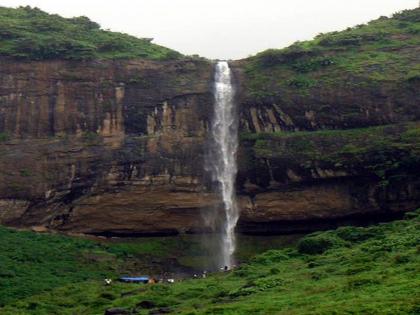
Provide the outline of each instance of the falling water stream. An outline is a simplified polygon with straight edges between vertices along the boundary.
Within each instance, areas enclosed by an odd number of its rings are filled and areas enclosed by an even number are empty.
[[[220,249],[220,265],[230,267],[233,265],[234,261],[233,255],[236,247],[235,232],[235,228],[239,217],[239,212],[236,201],[235,192],[235,180],[237,172],[236,155],[238,144],[238,126],[236,109],[234,103],[234,91],[232,83],[231,71],[229,65],[226,61],[218,61],[215,70],[214,91],[215,103],[211,130],[213,145],[210,153],[209,160],[212,165],[211,170],[213,179],[217,184],[223,206],[223,217],[219,218],[221,235]]]

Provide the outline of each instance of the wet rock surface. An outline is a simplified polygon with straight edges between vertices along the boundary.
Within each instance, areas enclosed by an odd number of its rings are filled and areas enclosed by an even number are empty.
[[[13,226],[110,236],[170,235],[206,231],[205,212],[216,210],[220,202],[209,188],[203,162],[213,104],[212,88],[213,64],[199,60],[184,60],[165,62],[142,61],[40,62],[20,62],[0,59],[0,223]],[[265,132],[281,132],[330,128],[337,130],[386,124],[395,125],[418,120],[416,97],[398,97],[398,95],[412,95],[412,87],[385,86],[378,95],[374,90],[323,91],[309,99],[297,95],[284,98],[284,103],[250,103],[241,89],[241,64],[235,64],[235,70],[242,134],[251,132],[255,139],[241,138],[237,187],[241,208],[239,231],[246,233],[277,233],[316,229],[324,222],[328,225],[336,220],[374,216],[380,219],[418,207],[420,203],[418,144],[414,140],[405,145],[401,139],[418,125],[384,130],[384,135],[391,135],[390,146],[373,148],[373,152],[346,158],[346,151],[340,155],[345,161],[323,158],[353,144],[339,136],[312,138],[299,149],[297,139],[258,139]],[[356,121],[351,122],[338,111],[320,116],[320,109],[314,105],[328,102],[339,109],[362,103]],[[375,166],[393,163],[393,171],[382,175]],[[312,156],[305,153],[307,147],[314,148]]]

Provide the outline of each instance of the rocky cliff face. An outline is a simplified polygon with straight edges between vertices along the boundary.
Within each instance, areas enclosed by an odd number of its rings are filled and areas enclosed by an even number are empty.
[[[360,217],[365,223],[370,218],[383,219],[397,216],[403,211],[416,209],[420,204],[420,111],[419,32],[413,31],[420,23],[420,9],[408,10],[339,32],[320,34],[312,41],[298,42],[284,49],[270,49],[249,58],[232,63],[238,85],[238,101],[240,105],[241,147],[239,154],[240,171],[238,175],[238,190],[241,194],[242,214],[240,228],[244,231],[264,233],[321,227],[341,221],[349,222]]]
[[[313,229],[330,226],[340,222],[368,221],[372,219],[385,219],[394,217],[403,211],[415,209],[420,205],[420,140],[419,136],[420,102],[419,93],[420,81],[400,82],[389,82],[378,87],[366,85],[351,84],[345,79],[331,86],[325,83],[312,88],[298,89],[291,87],[281,90],[281,95],[258,99],[250,92],[247,68],[250,61],[244,60],[233,64],[238,83],[238,100],[241,105],[240,117],[241,127],[241,148],[239,155],[238,189],[242,195],[241,202],[242,213],[239,228],[246,232],[265,233]]]
[[[63,231],[109,235],[171,234],[182,232],[196,232],[204,229],[202,217],[217,206],[218,200],[206,187],[203,163],[207,133],[213,104],[212,89],[213,65],[196,59],[159,62],[135,60],[118,61],[67,62],[63,61],[19,62],[3,59],[0,63],[0,223],[20,227],[41,226]],[[315,229],[340,220],[378,215],[383,217],[418,207],[420,203],[418,124],[408,123],[419,119],[418,96],[413,88],[385,87],[381,91],[367,89],[318,91],[305,95],[291,93],[278,102],[252,102],[244,87],[243,62],[234,64],[241,118],[241,145],[239,156],[238,194],[242,211],[239,228],[244,233],[272,233]],[[398,128],[368,129],[356,135],[335,131],[330,134],[321,134],[316,130],[382,125],[396,122],[405,123]],[[308,134],[295,133],[285,136],[281,132],[311,130]]]
[[[4,224],[22,226],[42,225],[51,228],[75,232],[119,234],[175,233],[201,227],[199,212],[214,202],[214,198],[203,189],[203,149],[212,105],[211,82],[213,69],[211,64],[201,61],[188,60],[164,62],[141,61],[107,62],[35,62],[19,63],[2,59],[0,67],[0,122],[1,142],[0,221]]]
[[[270,96],[260,99],[252,95],[248,83],[250,79],[246,72],[248,62],[244,60],[233,63],[239,86],[239,101],[241,105],[241,129],[245,132],[259,133],[264,132],[289,131],[311,131],[325,129],[342,129],[359,128],[380,125],[393,124],[408,121],[420,121],[420,97],[418,91],[420,80],[412,80],[408,82],[400,81],[386,81],[374,84],[366,82],[366,78],[359,78],[344,74],[332,85],[321,81],[318,86],[307,88],[295,88],[291,86],[287,88],[279,88],[279,96]],[[419,49],[413,49],[413,54],[419,54]]]

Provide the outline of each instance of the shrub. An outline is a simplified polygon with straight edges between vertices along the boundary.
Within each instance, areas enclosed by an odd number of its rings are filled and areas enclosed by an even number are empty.
[[[299,253],[312,255],[317,254],[321,254],[331,248],[336,247],[343,246],[344,242],[333,235],[328,234],[326,233],[316,235],[310,235],[301,239],[298,243],[298,249]]]
[[[337,36],[332,36],[330,35],[323,38],[319,41],[319,44],[323,46],[337,46],[341,45],[345,46],[354,45],[360,45],[362,41],[362,40],[361,36],[353,34],[345,34],[347,35]]]
[[[228,294],[229,297],[233,298],[250,295],[257,293],[259,291],[258,288],[254,287],[243,287],[238,289],[230,291]]]
[[[82,138],[86,141],[92,143],[96,142],[100,139],[100,135],[95,132],[89,131],[87,131],[82,134]]]
[[[258,263],[256,264],[268,265],[289,259],[289,257],[282,252],[277,250],[270,250],[254,258],[253,262]]]
[[[342,239],[346,241],[353,242],[360,242],[368,239],[372,237],[378,236],[378,231],[373,231],[369,229],[365,228],[349,227],[341,227],[336,230],[336,234]]]
[[[249,272],[246,268],[243,267],[236,269],[233,274],[235,275],[233,276],[242,277],[246,277],[249,273]]]
[[[407,82],[411,83],[420,82],[420,72],[416,71],[410,71],[407,75],[405,79]]]
[[[285,49],[269,49],[262,52],[256,55],[257,60],[259,65],[264,68],[272,67],[278,64],[292,62],[300,58],[305,57],[309,57],[315,55],[318,51],[315,49],[308,49],[303,47],[298,43],[296,43]]]
[[[352,278],[351,278],[348,280],[347,287],[352,290],[357,289],[360,287],[365,286],[378,284],[381,282],[377,279],[372,277],[362,276],[357,276]]]
[[[100,298],[106,299],[108,300],[112,300],[116,299],[116,296],[111,293],[107,292],[104,292],[100,294]]]
[[[284,57],[281,50],[277,49],[269,49],[260,53],[256,56],[258,59],[259,64],[263,67],[270,67],[279,63],[281,63],[284,61]]]
[[[311,79],[307,78],[303,76],[295,76],[297,77],[288,80],[287,83],[290,87],[301,88],[305,88],[312,87],[314,84],[315,86],[315,81]]]
[[[404,219],[408,220],[416,218],[420,216],[420,215],[419,211],[414,211],[412,212],[408,212],[404,214]]]
[[[405,10],[397,13],[393,15],[393,18],[404,21],[416,22],[420,22],[420,8],[417,8],[413,10]]]
[[[318,69],[332,65],[335,62],[330,58],[311,58],[313,59],[305,60],[300,60],[296,62],[292,65],[292,68],[298,72],[303,73],[314,71],[318,70]]]
[[[410,257],[411,256],[398,254],[394,256],[393,260],[395,264],[401,264],[408,263],[410,261]]]
[[[7,133],[3,132],[1,132],[0,135],[0,142],[4,142],[9,140],[9,135]]]
[[[348,33],[339,33],[336,35],[327,34],[326,36],[319,41],[319,44],[323,46],[358,46],[362,44],[362,43],[378,41],[385,38],[385,33],[381,32],[367,33],[356,33],[350,32]]]
[[[20,175],[20,176],[24,177],[28,177],[31,176],[31,172],[30,171],[26,169],[23,169],[19,171]]]

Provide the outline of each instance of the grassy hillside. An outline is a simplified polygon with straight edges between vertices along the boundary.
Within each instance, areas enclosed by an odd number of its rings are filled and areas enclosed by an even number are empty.
[[[147,243],[130,246],[117,244],[112,246],[105,245],[84,239],[73,238],[57,235],[50,235],[38,234],[31,232],[17,231],[0,227],[0,306],[35,294],[71,283],[94,279],[98,280],[114,276],[133,262],[142,263],[141,259],[136,260],[135,256],[139,256],[145,259],[152,259],[150,253],[162,250],[162,243],[148,240]]]
[[[355,26],[344,31],[324,34],[319,34],[314,40],[296,43],[286,49],[270,49],[262,52],[244,61],[246,79],[245,88],[249,96],[254,100],[263,101],[269,99],[286,98],[288,93],[297,92],[303,94],[344,84],[350,87],[380,87],[383,83],[396,82],[407,85],[420,80],[420,56],[418,48],[420,44],[420,8],[394,14],[392,18],[382,17],[367,24]]]
[[[142,273],[159,275],[166,272],[175,273],[187,273],[194,272],[195,268],[203,268],[204,264],[209,261],[209,253],[202,246],[202,236],[156,237],[144,237],[136,239],[122,239],[102,241],[85,239],[55,234],[39,234],[28,231],[18,231],[0,226],[0,307],[34,295],[49,291],[55,288],[81,283],[87,280],[101,281],[107,277],[115,277],[123,275],[137,275]],[[275,246],[284,247],[294,243],[300,236],[292,236],[273,238],[239,237],[237,258],[242,261]]]
[[[98,271],[94,271],[90,281],[61,285],[51,291],[13,301],[0,310],[1,314],[9,315],[30,314],[103,314],[105,309],[112,307],[123,307],[135,314],[149,314],[149,310],[142,307],[142,301],[149,301],[149,305],[154,311],[163,310],[176,314],[349,314],[419,314],[420,308],[420,210],[407,214],[405,220],[372,226],[367,228],[343,227],[336,230],[312,234],[302,239],[296,247],[280,250],[272,250],[256,257],[233,272],[210,275],[207,279],[188,280],[173,284],[141,285],[114,284],[108,288],[99,281],[95,281],[94,276]],[[23,247],[19,259],[20,264],[27,264],[33,260],[33,254],[27,247]],[[66,248],[69,255],[76,254],[70,244]],[[12,287],[6,288],[3,282],[2,292],[13,291]],[[45,274],[57,272],[56,270],[44,270]],[[34,276],[29,274],[26,281],[32,280]],[[51,241],[50,247],[56,247]]]
[[[149,39],[143,39],[121,33],[102,30],[99,25],[86,17],[64,18],[54,14],[49,14],[36,8],[26,7],[20,7],[16,9],[0,7],[0,56],[6,56],[15,58],[40,60],[51,59],[68,59],[79,60],[97,58],[113,59],[130,58],[142,58],[158,60],[163,60],[179,58],[181,54],[170,49],[151,43]]]

